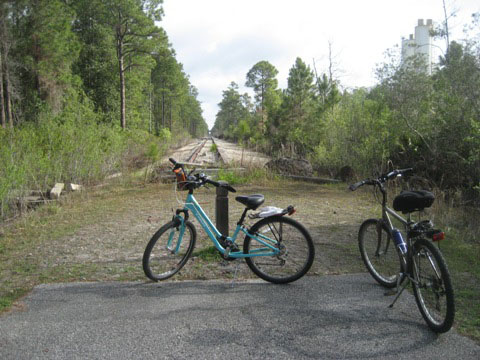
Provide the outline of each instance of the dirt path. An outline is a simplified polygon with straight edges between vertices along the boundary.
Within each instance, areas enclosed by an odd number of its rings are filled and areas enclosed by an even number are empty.
[[[220,139],[215,138],[213,141],[217,146],[219,152],[224,163],[230,164],[234,164],[241,167],[263,167],[267,162],[271,160],[270,156],[248,149],[246,149],[239,145],[235,143],[228,142]]]
[[[16,289],[46,282],[89,280],[146,280],[141,267],[141,260],[146,244],[157,229],[172,218],[172,209],[179,207],[172,184],[152,184],[147,186],[135,185],[114,187],[91,192],[61,207],[38,215],[42,225],[36,222],[6,232],[4,250],[0,252],[0,297]],[[271,183],[264,186],[238,186],[238,194],[263,193],[266,198],[265,205],[284,207],[290,204],[295,205],[298,210],[294,217],[308,228],[316,246],[316,260],[310,274],[337,274],[364,271],[357,249],[356,236],[358,226],[365,214],[365,208],[360,199],[347,191],[345,186],[323,186],[292,182],[277,182],[273,188]],[[221,259],[201,255],[213,244],[200,231],[194,256],[174,279],[215,279],[232,277],[237,263],[239,278],[254,278],[243,261],[226,262]],[[202,189],[196,193],[197,200],[214,220],[215,189]],[[230,196],[230,230],[233,230],[244,207]],[[183,198],[186,193],[176,193]]]
[[[97,276],[108,278],[144,279],[141,267],[141,258],[146,244],[155,231],[163,224],[171,219],[172,209],[179,208],[172,185],[152,185],[140,190],[125,190],[117,196],[118,202],[112,209],[108,203],[105,210],[99,215],[95,224],[81,227],[70,236],[60,238],[52,244],[56,250],[56,256],[48,266],[69,265],[91,265]],[[305,225],[310,232],[317,248],[317,257],[311,274],[337,274],[364,270],[359,258],[356,241],[358,226],[364,213],[361,202],[342,186],[328,187],[298,183],[284,183],[275,188],[261,186],[255,187],[249,186],[239,187],[238,191],[242,194],[263,193],[266,198],[265,205],[273,205],[281,207],[293,204],[298,210],[294,217]],[[198,256],[194,256],[177,279],[213,279],[231,275],[236,265],[240,263],[239,272],[241,277],[251,277],[250,272],[242,261],[230,262]],[[215,189],[198,191],[195,196],[210,217],[214,218]],[[230,196],[230,228],[232,231],[244,207]],[[200,231],[195,254],[211,246],[211,241]],[[177,193],[180,198],[186,193]],[[198,231],[200,226],[194,221]]]

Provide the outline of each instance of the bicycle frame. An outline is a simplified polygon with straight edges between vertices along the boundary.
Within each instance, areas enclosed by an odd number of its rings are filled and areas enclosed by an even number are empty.
[[[407,247],[407,252],[403,258],[402,256],[402,272],[406,269],[407,274],[403,273],[398,279],[397,288],[406,276],[413,282],[417,283],[418,281],[412,277],[412,266],[417,270],[417,265],[412,257],[412,241],[408,233],[408,229],[413,223],[411,219],[411,213],[408,213],[407,219],[404,218],[397,213],[392,209],[387,206],[386,192],[382,184],[380,187],[383,196],[382,203],[382,219],[391,233],[394,228],[392,222],[389,215],[393,216],[396,219],[403,224],[407,233],[406,240],[405,240]],[[433,267],[438,276],[438,272],[431,260],[429,259]],[[394,301],[395,302],[401,292],[400,292]],[[387,244],[388,249],[389,244]]]
[[[248,254],[244,254],[243,251],[237,251],[229,252],[228,256],[232,258],[242,258],[260,256],[271,256],[279,254],[280,250],[274,246],[278,243],[277,239],[273,239],[261,234],[250,234],[243,224],[238,223],[232,237],[224,237],[218,230],[198,203],[191,192],[187,196],[185,206],[181,212],[190,211],[200,224],[203,229],[207,234],[217,249],[222,255],[225,254],[226,250],[218,240],[222,238],[234,244],[240,232],[265,246],[261,248],[252,250]],[[181,227],[179,236],[175,251],[177,252],[182,241],[185,228],[184,222],[185,218],[178,214],[175,217],[181,221]],[[171,239],[169,239],[168,246],[170,248]]]
[[[408,234],[408,228],[412,223],[411,218],[411,214],[409,213],[406,219],[401,216],[396,212],[392,209],[387,206],[386,192],[381,183],[379,187],[382,194],[382,221],[387,227],[393,238],[392,232],[394,228],[392,221],[389,215],[393,216],[396,219],[404,226],[407,233],[406,239],[405,241],[407,245],[407,257],[403,258],[402,265],[402,269],[405,265],[409,269],[410,263],[408,254],[411,250],[411,240]],[[387,242],[386,250],[390,245],[390,241]],[[380,243],[379,241],[378,247],[380,247]]]
[[[382,218],[387,225],[390,231],[394,228],[391,220],[389,216],[389,214],[393,216],[394,218],[398,220],[406,227],[411,223],[410,215],[409,213],[409,218],[406,219],[401,216],[393,210],[384,204],[382,207]]]
[[[389,213],[391,215],[398,220],[406,227],[408,227],[411,223],[411,215],[409,212],[408,216],[407,220],[401,216],[392,209],[387,206],[387,199],[386,192],[384,188],[383,184],[378,184],[380,190],[382,194],[382,218],[388,227],[390,231],[392,231],[394,227],[389,216]]]

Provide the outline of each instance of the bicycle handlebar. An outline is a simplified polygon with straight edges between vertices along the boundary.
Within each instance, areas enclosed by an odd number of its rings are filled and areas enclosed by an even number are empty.
[[[384,183],[387,181],[402,175],[407,174],[413,172],[413,168],[407,168],[403,169],[397,169],[390,172],[382,175],[376,179],[366,179],[351,185],[349,187],[350,190],[353,191],[364,185],[379,185]]]
[[[405,174],[413,172],[413,168],[405,168],[407,169],[402,169],[394,170],[387,174],[383,175],[385,181],[396,177],[400,175],[401,176]]]
[[[351,191],[355,191],[358,188],[362,186],[366,183],[366,180],[362,180],[362,181],[350,185],[349,188]]]
[[[211,180],[207,178],[205,178],[205,183],[208,183],[215,186],[215,187],[219,187],[224,188],[231,192],[234,192],[235,194],[236,190],[233,187],[228,184],[224,184]]]
[[[188,176],[187,182],[194,184],[198,187],[202,186],[208,183],[209,184],[213,185],[216,187],[221,187],[226,189],[231,192],[235,193],[236,191],[233,187],[228,184],[225,184],[214,181],[209,179],[206,175],[202,174],[196,174],[191,177],[192,176]],[[177,169],[181,167],[183,170],[183,163],[179,163],[174,159],[169,157],[169,161],[174,165],[174,169]]]

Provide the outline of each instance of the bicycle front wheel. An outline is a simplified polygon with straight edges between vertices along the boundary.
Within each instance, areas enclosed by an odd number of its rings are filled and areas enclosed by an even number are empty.
[[[413,255],[412,270],[414,279],[413,284],[413,289],[417,304],[423,317],[431,329],[438,333],[443,333],[448,331],[453,324],[455,311],[454,300],[454,295],[449,272],[443,256],[433,243],[425,239],[418,239],[413,246]]]
[[[381,285],[388,288],[392,288],[396,286],[398,274],[401,268],[401,260],[389,231],[385,225],[381,220],[374,219],[370,219],[363,222],[359,230],[358,240],[360,253],[363,261],[367,269],[373,278]]]
[[[279,254],[271,256],[261,256],[261,252],[272,252],[265,245],[246,235],[243,248],[245,254],[258,255],[246,258],[246,262],[249,267],[256,275],[265,280],[270,282],[279,284],[292,282],[300,278],[307,273],[313,264],[315,252],[313,242],[309,233],[301,224],[292,219],[278,216],[273,216],[259,221],[250,229],[250,233],[258,237],[263,241],[271,245],[280,250]]]
[[[146,276],[150,279],[154,281],[164,280],[174,275],[184,266],[192,252],[196,241],[196,229],[190,221],[185,221],[183,227],[177,222],[171,221],[160,228],[153,236],[146,247],[143,257],[143,269]]]

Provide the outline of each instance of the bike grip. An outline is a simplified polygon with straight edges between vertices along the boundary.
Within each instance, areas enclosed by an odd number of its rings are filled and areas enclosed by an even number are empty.
[[[221,187],[226,189],[231,192],[236,192],[236,190],[228,184],[222,184],[218,182],[208,179],[207,178],[206,183],[207,183],[211,184],[217,187]]]
[[[235,193],[236,191],[233,187],[228,184],[220,184],[220,187],[224,187],[225,188],[229,191]]]
[[[207,179],[206,178],[205,183],[208,183],[215,186],[215,187],[219,187],[220,185],[221,184],[217,182],[209,179]]]
[[[413,173],[414,171],[414,169],[412,168],[405,168],[407,169],[403,169],[399,170],[400,173],[405,174]]]
[[[172,158],[169,158],[169,161],[174,165],[178,164],[176,163],[178,162],[174,159]]]
[[[384,176],[386,180],[388,180],[395,177],[399,174],[399,171],[398,170],[394,170],[390,172],[385,175]]]
[[[349,186],[349,188],[351,191],[355,191],[356,189],[364,184],[364,181],[359,181],[361,182],[358,182]]]

